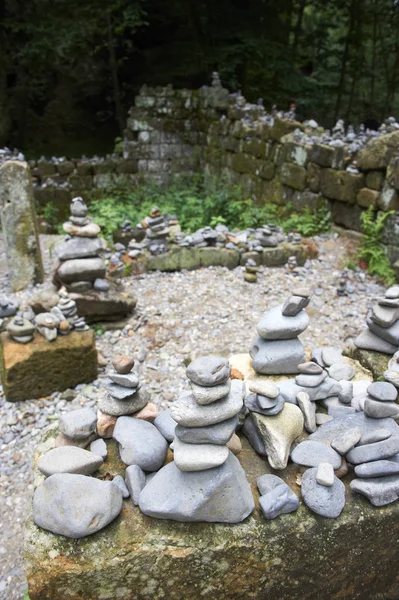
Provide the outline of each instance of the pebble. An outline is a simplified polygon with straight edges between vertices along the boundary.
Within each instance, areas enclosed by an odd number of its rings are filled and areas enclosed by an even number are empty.
[[[284,481],[282,484],[277,486],[264,495],[259,498],[259,505],[263,515],[267,520],[271,520],[288,513],[295,512],[299,507],[300,503],[296,495]]]
[[[101,438],[94,441],[90,444],[90,452],[91,452],[98,455],[104,460],[106,459],[108,453],[107,450],[107,446],[106,444],[102,438]]]
[[[369,463],[365,463],[355,466],[355,473],[358,477],[365,478],[371,478],[385,476],[399,473],[399,455],[394,455],[391,459],[387,460],[383,460],[375,461]]]
[[[364,404],[364,413],[368,416],[375,419],[379,419],[389,417],[397,418],[399,415],[399,405],[393,402],[383,402],[366,398]]]
[[[333,418],[332,416],[324,413],[316,413],[316,424],[320,426],[332,420]]]
[[[328,346],[321,348],[321,355],[323,362],[325,366],[329,367],[336,363],[343,362],[342,350],[338,348]]]
[[[92,433],[96,431],[97,416],[95,411],[90,408],[81,408],[83,409],[74,410],[60,417],[59,428],[62,433],[72,439],[84,439],[89,437]]]
[[[186,370],[186,376],[194,383],[201,386],[210,387],[218,385],[226,382],[230,375],[230,367],[228,359],[213,355],[207,355],[199,358],[190,363]]]
[[[138,376],[134,373],[123,374],[115,373],[110,373],[109,377],[113,382],[119,386],[126,388],[126,394],[129,395],[129,390],[133,389],[136,390],[139,384],[139,380]],[[111,394],[114,397],[118,399],[125,399],[114,392],[117,388],[113,386],[109,386],[109,390]]]
[[[140,420],[123,416],[118,419],[114,430],[113,437],[119,444],[119,449],[121,460],[127,465],[131,465],[136,464],[146,471],[155,471],[161,468],[165,461],[168,447],[167,441],[153,424]]]
[[[112,483],[117,486],[120,490],[122,494],[123,499],[125,499],[129,498],[130,494],[125,482],[125,481],[121,475],[117,475],[112,479]]]
[[[284,316],[282,313],[282,309],[283,305],[279,305],[266,312],[256,326],[257,331],[259,336],[265,340],[286,340],[295,338],[303,332],[309,326],[309,317],[305,311],[301,311],[295,316]]]
[[[367,497],[372,504],[376,506],[383,506],[392,503],[399,499],[399,475],[392,475],[390,476],[371,478],[361,478],[352,480],[350,484],[351,490]]]
[[[341,389],[338,394],[339,401],[345,404],[350,404],[353,398],[353,383],[349,381],[343,380],[339,380],[340,387]]]
[[[229,453],[228,448],[224,445],[186,443],[182,441],[176,436],[174,443],[174,460],[177,467],[182,471],[201,471],[213,468],[222,464],[227,460]]]
[[[328,414],[334,418],[340,417],[344,417],[348,415],[353,415],[357,412],[355,408],[350,406],[338,405],[334,405],[332,404],[328,406]]]
[[[39,470],[45,475],[48,476],[58,473],[68,473],[75,474],[90,475],[96,471],[103,464],[103,459],[98,455],[78,447],[72,446],[63,446],[48,451],[39,458],[38,465]]]
[[[305,350],[301,341],[297,338],[282,340],[266,340],[259,336],[255,338],[250,348],[250,355],[253,360],[253,367],[256,372],[265,375],[272,374],[291,374],[297,372],[298,364],[304,362],[305,358]]]
[[[383,402],[393,402],[397,399],[398,393],[397,389],[391,383],[385,382],[373,382],[367,389],[367,393],[373,398],[378,401]]]
[[[306,430],[310,433],[316,431],[316,404],[310,401],[309,396],[306,392],[299,392],[296,397],[297,403],[303,414],[304,418],[304,426]]]
[[[201,405],[205,405],[210,404],[227,396],[230,390],[231,385],[229,379],[225,383],[211,387],[206,387],[191,383],[191,389],[192,393],[195,398],[197,403]]]
[[[97,412],[97,433],[100,437],[105,438],[112,438],[114,429],[118,417],[103,413],[100,409]]]
[[[154,421],[154,425],[160,432],[168,442],[173,442],[175,435],[176,421],[172,418],[171,413],[169,408],[159,413],[159,414]]]
[[[125,474],[125,483],[133,503],[136,507],[139,503],[140,494],[146,484],[146,477],[144,471],[136,464],[127,467]]]
[[[265,474],[257,477],[256,482],[260,495],[264,495],[268,493],[277,487],[285,483],[283,479],[275,475],[271,474]]]
[[[338,381],[342,380],[349,381],[355,376],[356,372],[355,368],[351,365],[343,362],[338,362],[340,363],[335,363],[329,367],[328,371],[330,377]]]
[[[301,482],[301,491],[303,499],[308,508],[319,515],[328,518],[337,518],[341,513],[345,505],[345,485],[336,477],[334,477],[333,485],[328,487],[324,485],[320,485],[317,481],[317,477],[318,467],[308,469],[303,475]]]
[[[326,462],[321,462],[317,467],[316,476],[316,480],[318,484],[328,487],[332,487],[334,483],[334,471],[333,467],[330,463]]]
[[[376,429],[362,434],[360,439],[357,445],[359,446],[367,444],[371,444],[377,442],[382,441],[391,437],[392,433],[390,430],[384,429]]]
[[[248,381],[248,385],[250,392],[264,396],[271,399],[275,399],[279,394],[279,388],[274,382],[258,379],[254,380]]]
[[[327,462],[331,464],[335,470],[341,466],[341,456],[332,448],[320,442],[306,440],[297,445],[291,453],[291,460],[295,463],[303,466],[312,467],[316,467],[323,462]]]
[[[33,500],[33,518],[37,525],[56,534],[72,538],[81,538],[93,534],[102,529],[118,516],[122,507],[122,494],[118,487],[109,481],[103,481],[82,475],[61,473],[52,475],[44,483],[36,489]]]
[[[366,444],[353,448],[347,455],[347,460],[354,465],[392,457],[399,452],[399,435],[392,435],[388,439],[370,444]]]
[[[235,455],[237,455],[243,450],[241,440],[238,435],[234,433],[230,440],[227,443],[227,448]]]
[[[298,369],[299,373],[303,374],[314,375],[318,375],[322,373],[323,373],[323,369],[321,366],[314,362],[311,361],[309,362],[302,363],[298,365]]]
[[[199,444],[210,444],[223,445],[227,444],[233,435],[238,425],[239,420],[237,416],[235,416],[230,419],[209,426],[201,427],[186,427],[179,425],[176,426],[175,435],[182,441],[186,443]]]
[[[151,399],[150,393],[144,389],[139,389],[138,391],[123,400],[118,400],[114,398],[104,390],[98,396],[98,408],[104,413],[114,416],[121,416],[135,413],[145,407]]]
[[[323,381],[328,377],[328,373],[325,371],[320,372],[322,373],[316,374],[300,374],[296,376],[295,381],[298,386],[303,387],[316,387],[322,384]]]
[[[344,432],[336,438],[333,439],[331,443],[331,447],[335,450],[341,455],[344,456],[353,448],[357,445],[361,437],[361,433],[359,427],[354,427],[353,429],[349,429]]]

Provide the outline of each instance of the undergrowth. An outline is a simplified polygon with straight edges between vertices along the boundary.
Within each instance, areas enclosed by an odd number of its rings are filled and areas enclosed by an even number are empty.
[[[395,273],[384,251],[382,244],[382,240],[384,225],[387,218],[396,211],[389,211],[384,213],[378,212],[371,206],[361,214],[362,230],[364,234],[360,247],[360,258],[368,263],[368,272],[380,279],[388,286],[395,284]]]

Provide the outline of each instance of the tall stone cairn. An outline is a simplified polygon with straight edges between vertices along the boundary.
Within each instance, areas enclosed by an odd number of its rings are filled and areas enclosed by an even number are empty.
[[[42,259],[40,249],[31,178],[29,166],[26,162],[12,160],[4,162],[0,167],[0,213],[1,223],[4,235],[6,254],[12,291],[19,291],[31,284],[42,283],[44,276]]]

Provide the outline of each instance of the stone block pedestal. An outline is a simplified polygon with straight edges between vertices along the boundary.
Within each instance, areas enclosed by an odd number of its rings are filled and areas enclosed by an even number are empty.
[[[16,401],[46,396],[55,391],[61,391],[75,386],[80,383],[89,382],[97,378],[97,356],[94,332],[90,330],[83,332],[73,332],[65,336],[58,336],[55,341],[49,342],[37,332],[33,341],[27,344],[21,344],[12,340],[7,333],[1,333],[0,338],[0,371],[3,388],[8,401]]]

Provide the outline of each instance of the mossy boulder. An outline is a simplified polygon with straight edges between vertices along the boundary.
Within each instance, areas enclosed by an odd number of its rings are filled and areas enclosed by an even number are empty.
[[[336,148],[323,144],[314,144],[310,152],[310,160],[314,163],[322,167],[330,167],[334,169],[342,169],[344,165],[345,152],[344,148]]]
[[[293,163],[286,162],[282,164],[280,172],[281,182],[291,188],[301,191],[305,190],[306,184],[306,169],[303,167]]]
[[[370,206],[376,206],[379,196],[379,192],[375,190],[365,187],[360,190],[357,195],[357,202],[361,207],[367,208]]]
[[[323,195],[330,199],[353,204],[356,202],[357,195],[361,188],[364,187],[364,176],[361,174],[356,174],[345,171],[330,169],[322,169],[320,180],[320,188]]]
[[[358,168],[363,171],[378,170],[385,169],[388,165],[392,157],[398,152],[399,142],[399,130],[388,134],[383,135],[369,141],[358,153],[356,159]]]
[[[371,371],[374,380],[384,380],[383,374],[388,368],[388,363],[392,356],[383,353],[357,348],[353,343],[345,349],[344,354],[357,361],[365,368]]]
[[[97,378],[97,354],[95,344],[94,332],[90,330],[85,332],[73,332],[65,336],[58,336],[55,341],[49,342],[37,332],[33,341],[27,344],[21,344],[13,341],[7,333],[0,334],[0,374],[5,395],[8,401],[16,401],[47,396],[54,392],[72,388],[81,383],[90,382]]]

